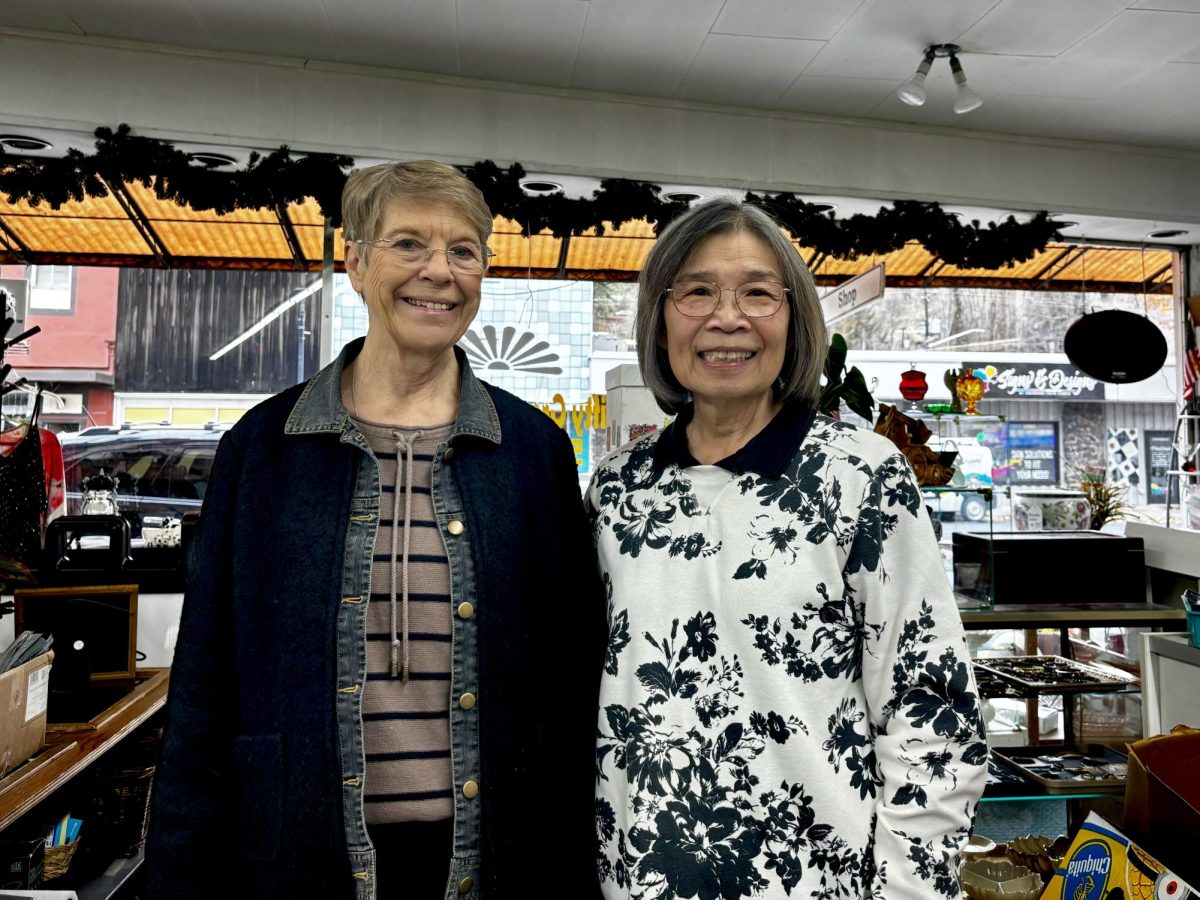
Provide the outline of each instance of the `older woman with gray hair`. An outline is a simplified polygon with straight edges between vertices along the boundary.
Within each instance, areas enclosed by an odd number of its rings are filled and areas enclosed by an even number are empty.
[[[594,715],[603,650],[603,608],[571,444],[565,433],[527,402],[476,379],[458,344],[478,313],[493,218],[479,190],[454,167],[428,160],[370,166],[351,175],[342,193],[347,275],[366,305],[368,328],[312,379],[256,406],[221,439],[196,541],[171,677],[168,717],[147,852],[148,895],[153,898],[320,898],[324,900],[524,900],[558,891],[577,898],[598,894],[592,843]]]
[[[896,447],[878,434],[816,413],[827,338],[811,274],[777,224],[756,207],[723,198],[695,207],[662,232],[641,273],[636,330],[643,378],[673,423],[616,451],[596,470],[587,497],[608,598],[609,640],[599,715],[597,822],[601,881],[607,898],[958,898],[957,865],[986,776],[987,751],[963,630],[913,473]]]

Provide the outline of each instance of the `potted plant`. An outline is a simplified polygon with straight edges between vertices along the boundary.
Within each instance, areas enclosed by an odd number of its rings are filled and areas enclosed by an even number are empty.
[[[1077,475],[1081,489],[1085,496],[1090,512],[1089,528],[1096,531],[1107,522],[1139,517],[1124,500],[1126,489],[1106,480],[1104,467],[1084,466],[1079,469]]]
[[[869,422],[873,420],[874,401],[862,372],[856,367],[846,368],[848,347],[845,338],[839,333],[833,333],[824,368],[824,382],[818,405],[818,411],[837,419],[842,401],[854,412]]]

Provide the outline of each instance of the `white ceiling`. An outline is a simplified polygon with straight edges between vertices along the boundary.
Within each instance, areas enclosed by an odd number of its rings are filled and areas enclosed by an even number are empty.
[[[1200,150],[1200,0],[453,0],[22,0],[0,3],[0,27],[82,36],[125,39],[219,52],[277,56],[404,69],[485,79],[793,112],[833,114],[923,125]],[[958,117],[950,110],[953,87],[948,65],[939,59],[928,79],[929,102],[917,109],[899,102],[895,89],[912,75],[926,44],[958,42],[969,83],[986,101],[980,110]]]
[[[1173,151],[1200,151],[1200,0],[402,0],[2,0],[0,28],[14,34],[152,43],[221,54],[268,56],[446,74],[468,78],[789,113],[832,115],[930,128],[1136,145]],[[954,89],[947,61],[937,59],[926,83],[928,102],[917,109],[899,102],[895,90],[912,75],[926,44],[957,42],[970,86],[985,100],[982,108],[960,117],[952,112]],[[754,141],[755,118],[747,118],[747,141]],[[1145,236],[1130,232],[1110,235],[1130,240]]]

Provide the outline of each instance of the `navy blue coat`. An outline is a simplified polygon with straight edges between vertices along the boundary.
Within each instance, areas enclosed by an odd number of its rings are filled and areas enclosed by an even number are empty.
[[[252,409],[221,441],[198,532],[171,679],[162,763],[156,782],[146,857],[151,897],[353,897],[343,820],[335,698],[336,615],[350,500],[360,451],[331,433],[285,434],[285,424],[304,386],[297,386]],[[480,690],[489,702],[479,705],[481,757],[481,886],[487,899],[599,895],[594,864],[594,752],[599,681],[606,637],[605,614],[569,440],[546,416],[513,396],[487,385],[503,433],[500,444],[459,435],[452,470],[463,502],[478,590]]]

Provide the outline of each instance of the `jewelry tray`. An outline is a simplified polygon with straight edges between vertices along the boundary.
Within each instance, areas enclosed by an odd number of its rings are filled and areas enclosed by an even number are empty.
[[[1100,745],[1092,745],[1088,753],[1043,747],[1016,749],[992,750],[991,754],[998,760],[1040,785],[1050,794],[1088,793],[1101,789],[1121,789],[1125,784],[1127,757],[1110,748]]]
[[[1138,683],[1138,678],[1118,671],[1078,662],[1060,656],[1049,655],[990,658],[976,661],[975,665],[979,668],[997,675],[1005,681],[1031,692],[1063,693],[1117,691]]]
[[[1038,791],[1040,784],[996,758],[995,752],[991,750],[988,760],[988,775],[985,790],[985,796],[991,797],[1018,796]]]

